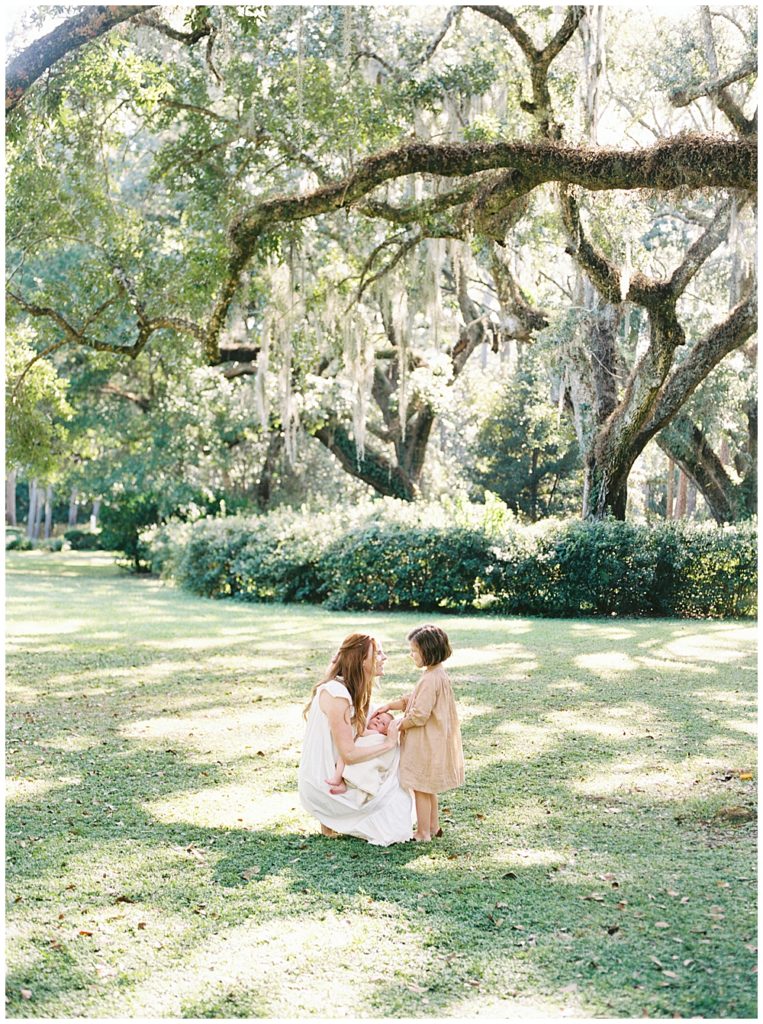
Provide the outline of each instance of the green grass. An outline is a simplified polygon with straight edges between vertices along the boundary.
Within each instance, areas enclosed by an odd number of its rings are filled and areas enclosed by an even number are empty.
[[[748,623],[440,617],[455,649],[451,670],[462,716],[467,782],[445,799],[443,840],[377,849],[354,839],[324,840],[295,800],[303,701],[337,643],[351,629],[374,630],[391,656],[378,697],[389,700],[412,684],[404,638],[416,615],[331,613],[318,608],[207,602],[119,572],[104,553],[13,553],[8,555],[8,611],[7,1014],[12,1017],[599,1016],[756,1017],[754,788],[755,742],[755,627]]]

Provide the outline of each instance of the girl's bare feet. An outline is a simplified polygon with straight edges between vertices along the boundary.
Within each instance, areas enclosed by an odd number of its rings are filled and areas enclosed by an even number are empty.
[[[321,824],[321,835],[331,838],[337,838],[339,835],[339,833],[325,825]]]
[[[413,836],[414,841],[423,842],[428,842],[432,839],[429,833],[423,833],[416,831]]]
[[[329,783],[329,792],[332,794],[340,794],[346,792],[348,787],[343,781],[338,784]]]

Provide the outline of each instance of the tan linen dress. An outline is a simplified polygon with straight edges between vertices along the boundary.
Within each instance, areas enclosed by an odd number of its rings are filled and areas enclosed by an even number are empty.
[[[411,725],[400,732],[400,783],[402,787],[433,794],[456,788],[464,783],[464,765],[461,734],[451,682],[444,668],[426,670],[412,694],[407,696],[403,721]]]

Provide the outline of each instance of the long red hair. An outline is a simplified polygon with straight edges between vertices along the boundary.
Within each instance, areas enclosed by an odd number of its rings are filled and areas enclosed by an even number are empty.
[[[376,665],[377,643],[371,635],[354,633],[345,638],[333,660],[326,675],[314,685],[302,715],[306,717],[318,687],[329,680],[340,678],[350,693],[355,714],[354,724],[356,735],[362,735],[366,726]],[[369,673],[366,669],[365,662],[371,649],[373,650],[373,667]]]

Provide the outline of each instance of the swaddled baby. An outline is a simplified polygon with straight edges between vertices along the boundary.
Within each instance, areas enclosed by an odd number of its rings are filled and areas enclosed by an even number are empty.
[[[332,794],[345,793],[349,785],[366,793],[368,799],[376,795],[394,764],[399,752],[396,747],[367,761],[347,766],[341,758],[337,760],[334,774],[326,781]],[[369,718],[365,732],[354,740],[358,746],[367,746],[382,745],[390,724],[393,720],[393,716],[386,712],[377,712]]]

